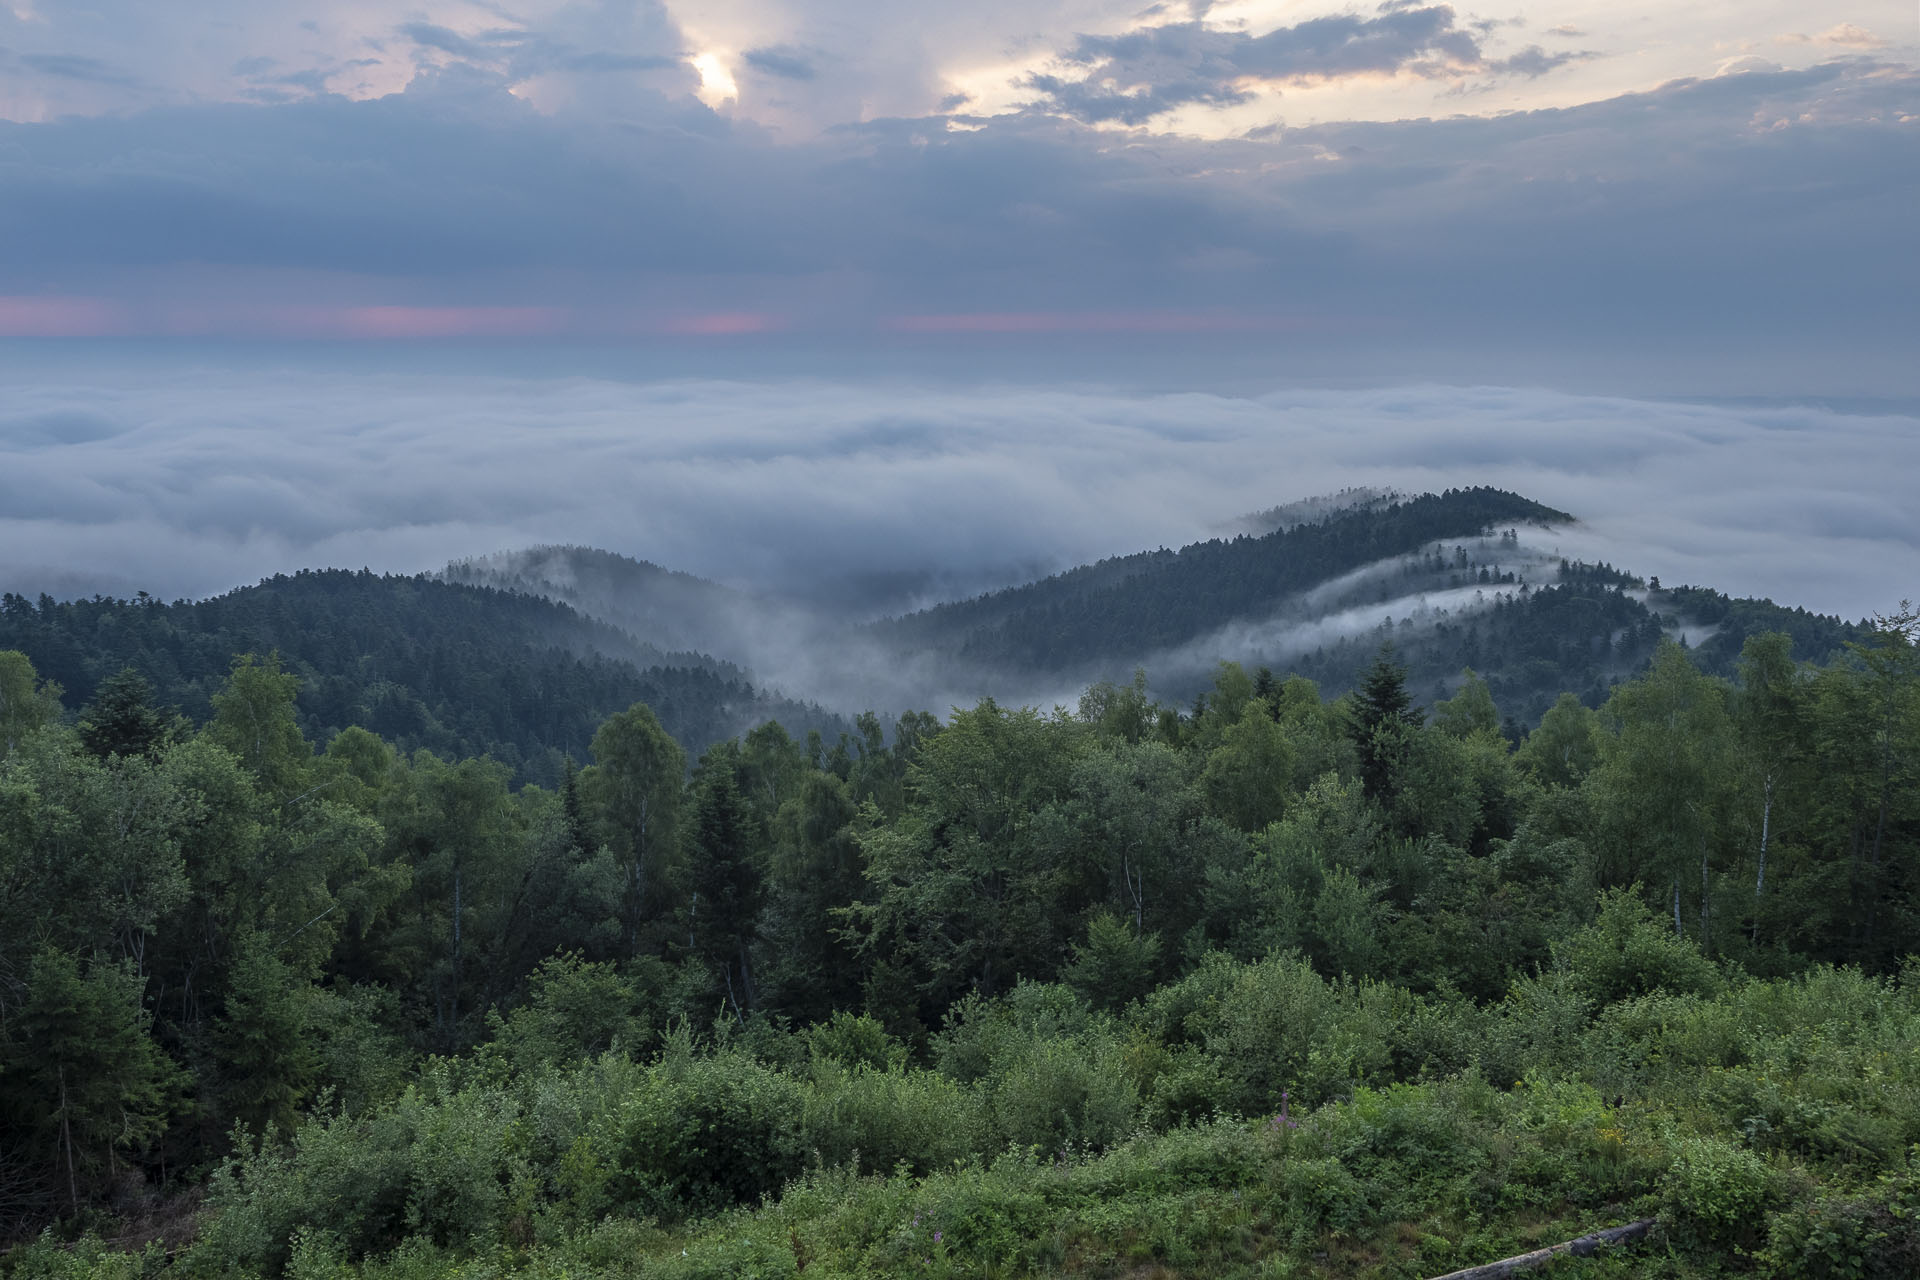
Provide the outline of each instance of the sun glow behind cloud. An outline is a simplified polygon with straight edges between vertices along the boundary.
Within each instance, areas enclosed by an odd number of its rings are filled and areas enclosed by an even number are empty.
[[[689,61],[700,77],[700,86],[695,92],[708,107],[718,110],[724,103],[737,101],[740,95],[738,85],[722,54],[717,51],[706,51],[693,56]]]

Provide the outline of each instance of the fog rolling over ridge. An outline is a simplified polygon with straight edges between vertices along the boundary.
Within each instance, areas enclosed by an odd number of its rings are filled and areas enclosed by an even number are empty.
[[[1509,493],[1477,488],[1409,497],[1355,490],[1291,505],[1300,518],[1258,517],[1273,530],[1114,558],[908,615],[868,621],[790,600],[759,597],[591,548],[543,547],[454,563],[447,580],[548,596],[660,646],[700,649],[747,668],[764,687],[842,712],[949,708],[991,697],[1006,703],[1071,706],[1089,684],[1126,681],[1143,669],[1156,697],[1184,703],[1212,684],[1222,661],[1308,674],[1333,691],[1344,687],[1384,641],[1394,644],[1411,665],[1422,696],[1440,696],[1469,665],[1486,673],[1512,713],[1529,723],[1562,688],[1594,694],[1639,668],[1661,635],[1684,637],[1710,666],[1728,667],[1746,635],[1769,625],[1795,631],[1806,657],[1824,657],[1850,634],[1840,621],[1701,591],[1654,590],[1630,572],[1569,558],[1561,543],[1580,531],[1570,515]]]

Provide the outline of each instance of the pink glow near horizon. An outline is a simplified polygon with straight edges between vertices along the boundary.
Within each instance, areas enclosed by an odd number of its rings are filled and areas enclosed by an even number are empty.
[[[669,317],[659,325],[660,331],[672,334],[691,336],[732,336],[771,332],[785,327],[784,317],[761,312],[721,312],[680,315]]]
[[[94,337],[119,336],[130,331],[126,310],[119,304],[95,298],[48,296],[0,296],[0,337]]]
[[[1184,333],[1294,330],[1309,327],[1308,321],[1293,317],[1229,312],[1098,311],[1094,312],[1005,312],[908,315],[889,318],[887,327],[905,333],[1006,334],[1039,333]]]
[[[446,307],[388,306],[318,309],[323,327],[335,326],[342,336],[395,339],[465,337],[520,337],[549,335],[564,327],[569,314],[559,308],[484,306]]]
[[[132,304],[114,299],[54,296],[0,296],[0,337],[113,337],[136,336],[183,337],[259,336],[279,338],[360,339],[403,339],[465,337],[530,337],[557,333],[566,327],[571,314],[563,308],[510,306],[365,306],[261,304],[241,302]]]
[[[226,300],[208,301],[130,301],[93,297],[0,295],[0,337],[259,337],[279,339],[404,341],[457,338],[535,338],[568,334],[722,338],[778,332],[788,327],[788,317],[763,311],[684,312],[580,311],[554,306],[482,305],[317,304]]]

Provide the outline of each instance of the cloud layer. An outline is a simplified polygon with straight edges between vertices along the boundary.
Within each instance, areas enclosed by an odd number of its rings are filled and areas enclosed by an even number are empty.
[[[1571,108],[1492,117],[1267,128],[1237,139],[1138,138],[1038,114],[959,127],[947,119],[880,119],[794,145],[623,76],[631,100],[621,110],[545,115],[505,90],[505,74],[462,62],[416,80],[407,92],[361,103],[333,96],[275,106],[203,105],[0,130],[0,335],[569,336],[804,334],[853,345],[878,332],[1213,332],[1247,350],[1313,348],[1365,355],[1377,376],[1546,378],[1534,354],[1550,349],[1602,375],[1621,359],[1663,359],[1717,370],[1687,391],[1906,394],[1920,391],[1911,354],[1920,269],[1905,211],[1920,204],[1920,74],[1895,64],[1848,57],[1803,70],[1751,70]],[[1392,60],[1469,35],[1436,7],[1340,21],[1346,26],[1425,20],[1434,32],[1361,39],[1347,58]],[[590,55],[582,46],[481,32],[443,38],[540,65]],[[1445,344],[1513,357],[1509,368],[1458,373],[1402,357]],[[1292,54],[1223,35],[1233,62],[1285,73]],[[770,47],[759,61],[798,75],[808,54]],[[1164,26],[1122,40],[1160,41]]]
[[[1570,49],[1551,53],[1534,44],[1502,58],[1491,58],[1485,49],[1487,24],[1464,25],[1452,7],[1391,0],[1372,14],[1336,13],[1259,33],[1214,27],[1198,19],[1144,26],[1116,35],[1082,35],[1060,58],[1075,74],[1034,73],[1026,81],[1057,110],[1083,120],[1140,124],[1188,103],[1222,107],[1252,101],[1256,87],[1402,75],[1459,81],[1472,77],[1508,75],[1537,76],[1587,55]]]
[[[889,582],[897,604],[920,592],[968,591],[1094,557],[1198,539],[1232,515],[1361,483],[1415,491],[1476,482],[1506,486],[1583,517],[1561,540],[1566,553],[1608,559],[1639,572],[1856,616],[1920,594],[1920,517],[1911,500],[1911,476],[1920,473],[1920,418],[1789,407],[1737,408],[1501,389],[1418,386],[1372,391],[1292,391],[1246,396],[789,382],[669,382],[242,371],[212,367],[161,374],[108,369],[62,381],[15,373],[0,389],[0,589],[201,594],[294,568],[328,565],[416,571],[461,556],[538,543],[588,543],[759,590],[845,600]]]

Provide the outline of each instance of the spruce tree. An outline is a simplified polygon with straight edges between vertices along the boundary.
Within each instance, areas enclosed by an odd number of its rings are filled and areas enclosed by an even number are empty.
[[[164,742],[168,728],[166,720],[151,704],[152,688],[148,681],[129,665],[103,681],[82,716],[78,727],[82,742],[91,753],[103,759],[112,754],[124,756],[146,755]]]
[[[747,956],[761,907],[763,873],[756,856],[755,823],[730,769],[714,769],[700,784],[690,836],[690,880],[694,894],[690,932],[695,948],[719,967],[736,1012],[752,1005],[752,980]]]
[[[1396,660],[1391,642],[1384,643],[1352,697],[1350,731],[1358,752],[1360,775],[1366,796],[1385,805],[1394,795],[1399,770],[1405,758],[1408,736],[1422,725],[1425,713],[1415,706],[1406,688],[1407,668]]]

